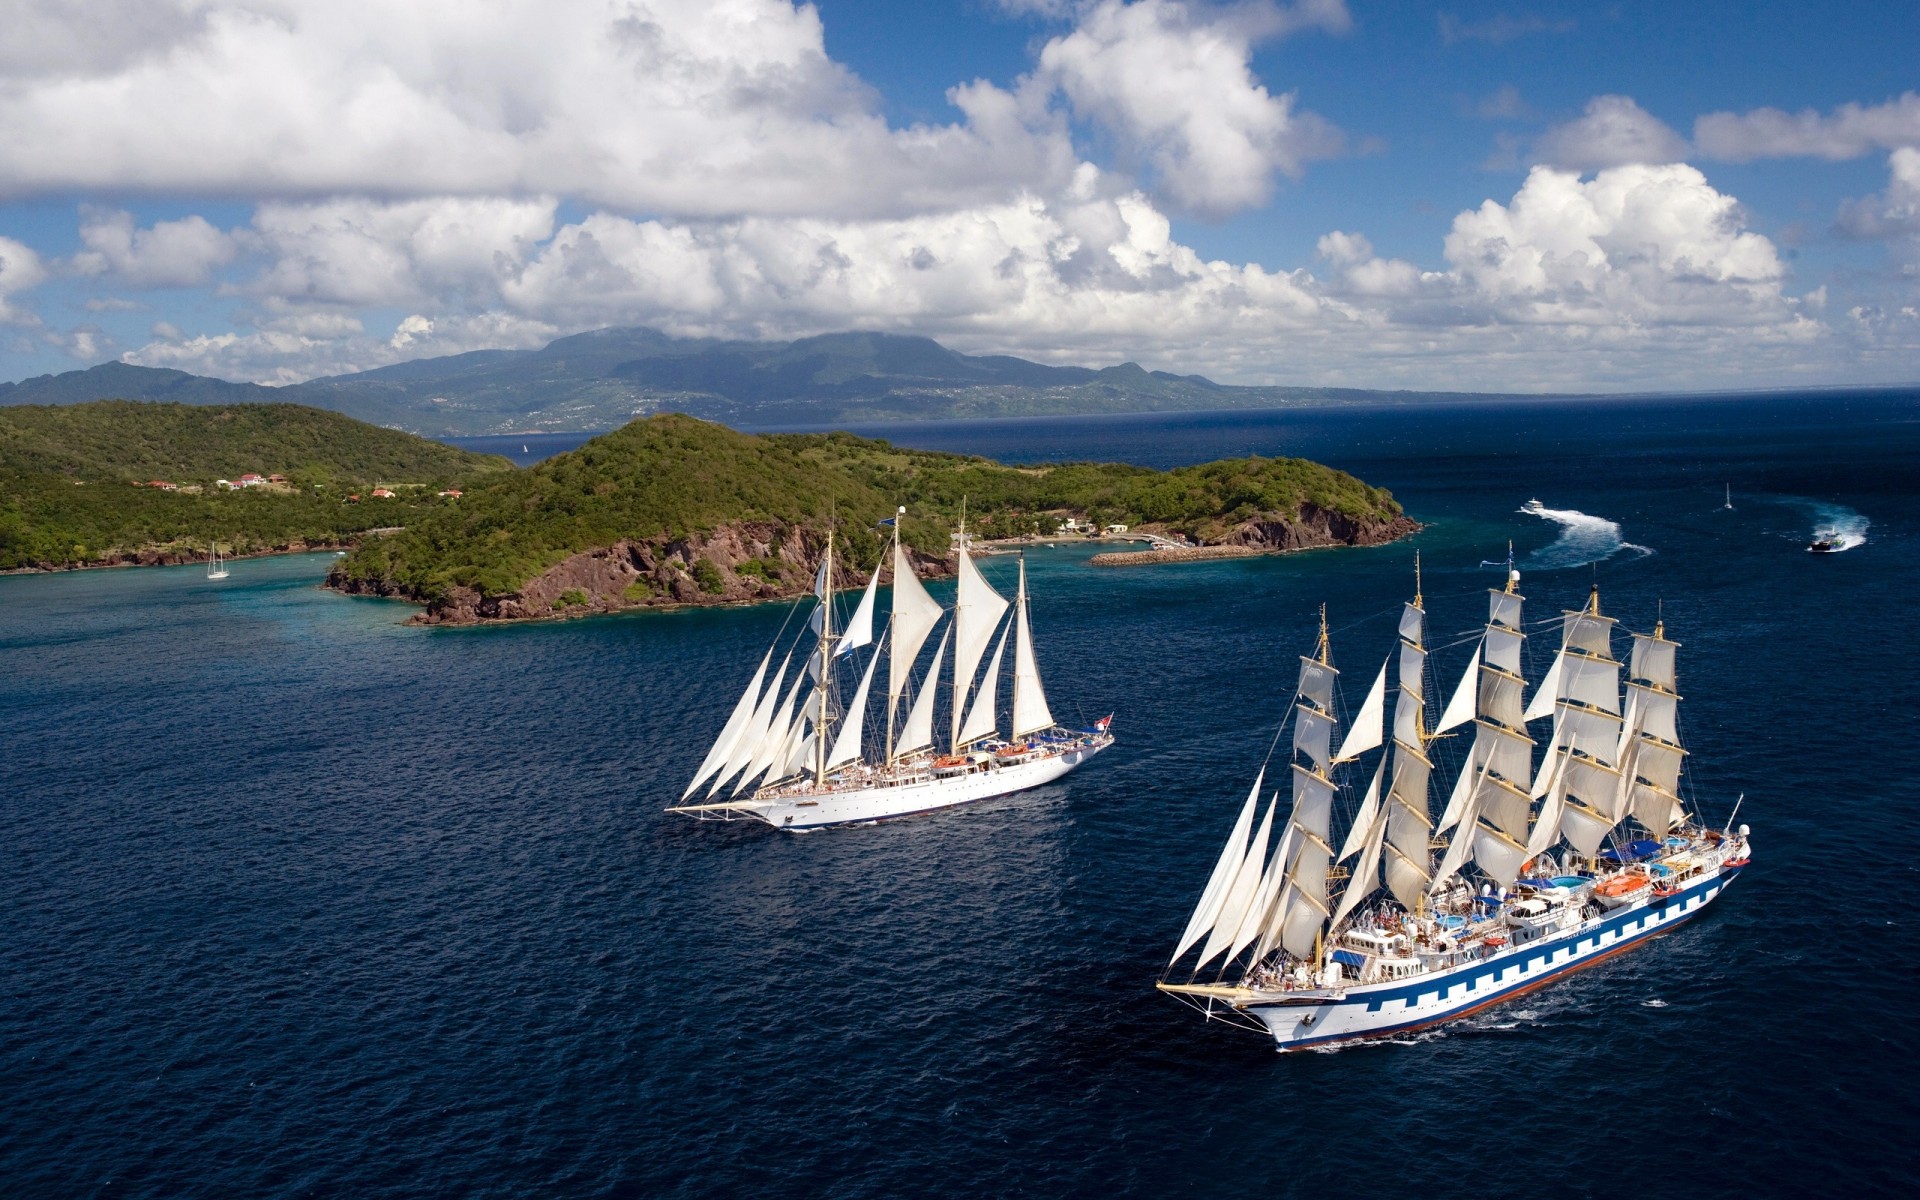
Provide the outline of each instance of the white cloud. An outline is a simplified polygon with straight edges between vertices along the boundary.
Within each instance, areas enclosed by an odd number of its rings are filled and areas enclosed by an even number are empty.
[[[1053,361],[1140,361],[1231,381],[1499,388],[1716,385],[1769,365],[1785,373],[1810,360],[1824,329],[1786,289],[1786,272],[1771,241],[1744,228],[1739,204],[1682,164],[1609,168],[1592,177],[1537,167],[1512,199],[1459,214],[1444,245],[1445,271],[1382,255],[1359,232],[1332,231],[1318,243],[1325,273],[1205,260],[1174,238],[1169,218],[1143,193],[1110,193],[1110,182],[1088,166],[1066,195],[883,220],[758,217],[722,222],[645,221],[599,212],[542,234],[553,214],[543,206],[476,213],[473,200],[442,200],[450,215],[436,222],[423,200],[278,208],[256,227],[322,231],[319,240],[254,233],[262,254],[292,246],[291,264],[269,263],[254,280],[255,332],[161,340],[128,356],[134,361],[277,382],[488,346],[535,346],[561,333],[607,325],[651,324],[682,335],[792,337],[853,327],[924,333],[966,350],[1018,353]],[[342,302],[381,279],[421,299],[391,333],[360,329]],[[343,283],[317,265],[318,245],[373,267],[367,280]],[[420,229],[447,226],[464,231],[438,260],[419,249]]]
[[[1110,131],[1126,156],[1152,166],[1160,191],[1185,210],[1214,216],[1266,201],[1276,172],[1297,175],[1307,161],[1340,153],[1345,139],[1323,118],[1297,108],[1293,94],[1271,95],[1252,74],[1250,63],[1254,40],[1309,23],[1325,24],[1346,19],[1344,5],[1320,5],[1301,10],[1265,7],[1220,15],[1176,0],[1106,0],[1084,13],[1076,30],[1049,41],[1041,51],[1036,79],[1046,88],[1059,88],[1078,113]]]
[[[1771,241],[1744,228],[1738,201],[1712,188],[1698,170],[1686,164],[1615,166],[1585,181],[1577,173],[1536,166],[1509,205],[1490,201],[1455,218],[1444,252],[1467,298],[1493,319],[1544,324],[1627,326],[1639,323],[1727,325],[1794,324],[1798,319],[1782,288],[1786,272]]]
[[[1528,35],[1568,33],[1577,27],[1572,19],[1551,20],[1537,15],[1515,16],[1508,14],[1497,14],[1479,21],[1464,21],[1451,13],[1441,12],[1436,16],[1442,41],[1450,45],[1465,41],[1481,41],[1494,45],[1502,45]]]
[[[176,0],[147,41],[89,52],[86,40],[111,26],[108,0],[75,7],[67,0],[19,0],[0,72],[0,176],[12,192],[167,190],[229,195],[565,195],[616,209],[693,216],[751,213],[896,214],[968,203],[1070,175],[1074,159],[1065,131],[1043,111],[1025,112],[989,84],[955,89],[959,124],[890,129],[867,88],[826,54],[818,11],[781,0],[716,0],[692,6],[660,0],[415,0],[399,9],[385,0]],[[39,68],[42,53],[61,61],[59,71]]]
[[[1835,161],[1855,158],[1876,150],[1920,145],[1920,94],[1909,92],[1879,105],[1843,104],[1824,117],[1814,108],[1791,114],[1776,108],[1759,108],[1743,114],[1722,111],[1697,118],[1693,134],[1702,154],[1710,158],[1738,162],[1781,157],[1816,157]]]
[[[1886,192],[1861,200],[1850,201],[1841,207],[1839,225],[1844,232],[1858,237],[1879,238],[1906,236],[1920,238],[1920,149],[1904,147],[1894,151],[1889,157],[1890,180]]]
[[[1551,128],[1533,144],[1534,160],[1583,171],[1630,164],[1662,164],[1683,161],[1688,155],[1688,143],[1669,127],[1640,107],[1632,98],[1621,95],[1603,95],[1592,98],[1580,118]]]
[[[12,297],[35,287],[46,279],[47,273],[36,252],[26,245],[5,236],[0,236],[0,324],[37,324],[37,319],[30,313],[11,304]]]
[[[180,220],[158,222],[147,228],[138,228],[131,213],[85,207],[79,233],[85,249],[70,260],[72,268],[83,275],[96,276],[110,273],[127,286],[138,288],[195,286],[206,282],[216,268],[233,261],[238,250],[232,239],[197,214]]]

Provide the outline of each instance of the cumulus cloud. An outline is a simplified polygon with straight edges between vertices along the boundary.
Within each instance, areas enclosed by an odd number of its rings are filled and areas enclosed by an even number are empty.
[[[214,270],[232,261],[238,252],[232,238],[197,215],[138,228],[131,213],[84,207],[79,234],[85,250],[74,256],[69,265],[81,274],[92,276],[111,274],[121,283],[135,288],[192,286],[206,283]]]
[[[1028,195],[998,205],[880,220],[760,217],[694,223],[597,213],[559,225],[546,205],[478,213],[472,200],[361,202],[276,208],[248,235],[266,260],[246,288],[257,307],[253,332],[157,340],[129,360],[276,382],[489,346],[535,346],[561,333],[607,325],[650,324],[681,335],[791,337],[853,327],[926,333],[968,350],[1022,353],[1057,361],[1112,361],[1125,356],[1232,380],[1432,384],[1441,372],[1457,387],[1589,386],[1634,372],[1672,372],[1675,346],[1687,347],[1686,371],[1752,366],[1756,345],[1803,345],[1819,328],[1785,288],[1786,272],[1772,243],[1744,227],[1739,205],[1687,165],[1630,165],[1591,176],[1537,167],[1511,199],[1459,214],[1445,242],[1443,271],[1380,254],[1362,233],[1333,230],[1319,241],[1322,268],[1285,270],[1204,259],[1174,236],[1168,215],[1142,192],[1113,192],[1091,166],[1059,197]],[[362,329],[346,302],[390,287],[420,300],[392,329]],[[370,266],[365,278],[320,270],[318,245]],[[420,237],[428,227],[461,230],[445,242]]]
[[[26,245],[5,236],[0,236],[0,324],[37,324],[32,314],[12,303],[13,296],[37,286],[45,280],[47,273],[36,252]]]
[[[1276,172],[1297,175],[1307,161],[1339,154],[1345,145],[1343,135],[1324,119],[1298,108],[1293,94],[1272,95],[1253,75],[1250,64],[1254,39],[1312,22],[1323,25],[1346,16],[1343,5],[1302,6],[1306,11],[1265,6],[1221,15],[1175,0],[1106,0],[1085,12],[1073,32],[1050,40],[1041,51],[1037,79],[1065,94],[1075,111],[1109,130],[1126,156],[1151,166],[1161,192],[1184,210],[1215,216],[1266,201]]]
[[[1888,241],[1896,262],[1907,275],[1920,277],[1920,149],[1902,147],[1889,156],[1889,185],[1883,192],[1863,199],[1850,200],[1841,206],[1837,223],[1839,231],[1847,236]]]
[[[693,216],[747,213],[880,213],[946,206],[1071,173],[1073,151],[1062,127],[987,84],[955,89],[962,121],[948,125],[889,129],[868,89],[826,54],[818,11],[781,0],[717,0],[695,6],[656,0],[416,0],[401,11],[378,0],[161,0],[150,41],[91,54],[75,49],[102,32],[103,10],[120,11],[111,1],[18,0],[0,72],[0,177],[14,193],[99,189],[169,190],[232,195],[422,194],[567,195],[616,208]],[[42,52],[64,65],[43,71]]]
[[[1641,108],[1632,98],[1621,95],[1601,95],[1590,100],[1580,118],[1548,129],[1533,145],[1535,160],[1556,166],[1585,171],[1628,164],[1662,164],[1683,161],[1688,155],[1689,145],[1667,125]]]
[[[1759,108],[1743,114],[1722,111],[1697,118],[1693,134],[1700,151],[1709,158],[1737,162],[1784,157],[1815,157],[1835,161],[1856,158],[1876,150],[1920,146],[1920,94],[1909,92],[1879,105],[1843,104],[1824,116],[1812,108],[1791,114],[1776,108]]]
[[[1493,319],[1534,323],[1615,326],[1634,323],[1745,325],[1794,323],[1798,319],[1782,290],[1786,272],[1770,240],[1745,229],[1737,200],[1713,188],[1698,169],[1685,164],[1615,166],[1585,181],[1575,172],[1537,166],[1508,205],[1491,201],[1458,216],[1445,240],[1445,255],[1467,297]]]

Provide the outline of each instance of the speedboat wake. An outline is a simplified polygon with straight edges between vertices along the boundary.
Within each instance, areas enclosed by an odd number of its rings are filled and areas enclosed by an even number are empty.
[[[1837,553],[1857,547],[1865,543],[1870,520],[1857,511],[1845,506],[1808,499],[1793,502],[1810,511],[1815,520],[1810,548],[1819,547],[1821,553]]]
[[[1561,528],[1555,542],[1534,552],[1524,565],[1533,570],[1549,570],[1573,568],[1603,561],[1625,551],[1641,557],[1655,553],[1651,548],[1625,541],[1619,523],[1579,511],[1548,508],[1536,499],[1527,501],[1518,511],[1558,524]]]

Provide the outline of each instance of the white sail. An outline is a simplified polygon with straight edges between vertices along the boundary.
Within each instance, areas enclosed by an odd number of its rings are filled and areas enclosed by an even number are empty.
[[[1566,612],[1563,627],[1563,645],[1598,658],[1611,658],[1611,634],[1615,623],[1613,618],[1603,616],[1594,611]]]
[[[1353,719],[1335,757],[1336,761],[1347,761],[1381,745],[1384,739],[1384,699],[1388,662],[1384,662],[1359,711]]]
[[[1050,711],[1038,671],[1029,620],[1024,558],[1020,565],[1015,622],[1015,661],[1010,738],[1018,740],[1032,733],[1051,728],[1055,723]]]
[[[871,644],[873,640],[873,619],[876,595],[881,569],[877,564],[874,572],[854,612],[848,621],[834,647],[833,656],[837,658],[858,648]]]
[[[1524,680],[1492,666],[1483,666],[1479,690],[1477,711],[1479,716],[1512,730],[1523,729],[1525,724],[1522,708]]]
[[[1359,852],[1360,857],[1344,889],[1340,904],[1331,915],[1331,923],[1334,927],[1373,890],[1377,883],[1379,864],[1387,826],[1386,814],[1376,808],[1384,762],[1377,768],[1365,802],[1345,845],[1335,861],[1343,861],[1350,853]]]
[[[1234,827],[1184,932],[1169,962],[1169,967],[1193,944],[1212,929],[1233,876],[1243,862],[1264,776],[1262,767],[1245,802]]]
[[[1561,688],[1565,698],[1605,712],[1616,714],[1620,713],[1620,692],[1618,678],[1619,664],[1612,659],[1602,659],[1573,654],[1566,656],[1566,665]]]
[[[762,661],[692,780],[683,793],[682,802],[708,777],[726,762],[753,715],[770,660],[773,647],[769,647]]]
[[[1639,778],[1658,787],[1670,794],[1677,794],[1679,786],[1678,781],[1685,751],[1680,748],[1642,739],[1637,748],[1636,773]]]
[[[1678,696],[1666,692],[1656,691],[1639,684],[1630,684],[1638,704],[1638,730],[1659,741],[1674,745],[1679,743],[1677,719]]]
[[[896,537],[893,549],[894,569],[892,592],[892,617],[890,630],[888,695],[896,708],[908,682],[913,665],[930,634],[937,624],[943,611],[914,573],[907,553]],[[930,674],[927,678],[931,681],[937,676]]]
[[[1203,967],[1221,953],[1231,948],[1241,927],[1260,892],[1265,875],[1263,871],[1277,803],[1277,795],[1270,802],[1255,836],[1234,876],[1214,926],[1199,956],[1197,967]]]
[[[1477,646],[1458,685],[1433,731],[1437,735],[1464,724],[1473,718],[1476,690],[1482,660],[1480,650]]]
[[[958,551],[958,581],[954,614],[954,667],[952,717],[953,744],[956,748],[966,740],[961,728],[962,718],[980,659],[1008,606],[1008,601],[991,588],[978,569],[963,544]]]
[[[738,772],[742,770],[757,756],[766,737],[792,655],[790,650],[779,671],[756,707],[752,716],[736,742],[726,762],[715,775],[709,794],[716,792]]]
[[[1676,691],[1675,656],[1679,644],[1668,640],[1657,632],[1652,635],[1634,634],[1630,670],[1631,676],[1668,691]]]
[[[1351,857],[1361,849],[1371,833],[1371,829],[1380,814],[1380,789],[1386,764],[1384,755],[1375,772],[1367,792],[1354,818],[1346,838],[1334,861],[1342,862]]]
[[[1527,854],[1524,845],[1505,833],[1480,825],[1474,832],[1474,861],[1488,876],[1504,886],[1510,886],[1518,877],[1520,868],[1526,860]]]
[[[1385,876],[1389,890],[1405,905],[1412,908],[1431,883],[1429,844],[1432,830],[1423,804],[1417,810],[1396,795],[1390,797],[1386,812],[1386,842],[1388,853],[1385,864]]]
[[[1424,611],[1417,604],[1410,602],[1403,605],[1403,610],[1399,620],[1398,633],[1401,638],[1415,646],[1423,645]],[[1406,682],[1403,675],[1402,682]]]
[[[1489,624],[1516,630],[1520,628],[1523,598],[1516,593],[1490,590]]]
[[[746,771],[736,785],[736,793],[757,781],[777,764],[784,765],[784,755],[790,748],[794,726],[798,722],[800,706],[794,701],[807,680],[806,674],[801,672],[796,675],[785,696],[773,711],[767,732],[760,749],[749,763]]]
[[[1251,901],[1228,948],[1228,958],[1234,958],[1263,934],[1279,896],[1286,883],[1287,869],[1292,857],[1291,825],[1284,827],[1278,847],[1270,857]],[[1274,807],[1270,806],[1268,820],[1274,815]],[[1277,807],[1277,791],[1273,802]]]
[[[1530,722],[1552,715],[1556,701],[1562,697],[1561,688],[1567,654],[1564,647],[1555,657],[1537,692],[1525,709],[1524,720]]]
[[[1525,852],[1529,861],[1551,846],[1559,839],[1566,792],[1565,786],[1552,786],[1549,790],[1525,845]]]
[[[997,731],[997,687],[1004,650],[1011,627],[1011,622],[997,641],[986,672],[981,680],[970,709],[956,739],[956,746],[962,746],[991,735]]]
[[[1296,754],[1308,756],[1323,773],[1331,764],[1331,741],[1335,723],[1331,716],[1304,705],[1297,705],[1296,711],[1295,733],[1293,747]]]
[[[1641,782],[1634,786],[1632,809],[1633,815],[1657,837],[1665,837],[1680,816],[1683,807],[1678,797],[1668,792]]]
[[[1435,833],[1443,833],[1452,828],[1465,816],[1479,769],[1475,756],[1470,752],[1459,773],[1442,816],[1435,829]]]
[[[1490,625],[1486,628],[1482,643],[1483,662],[1517,677],[1523,674],[1522,660],[1525,638],[1523,634],[1497,625]]]
[[[1339,673],[1334,667],[1302,655],[1298,689],[1298,695],[1302,698],[1309,700],[1324,712],[1331,712],[1333,707],[1333,689]]]
[[[830,769],[861,758],[864,720],[871,682],[880,656],[876,653],[870,659],[859,684],[843,718],[836,738],[827,757],[826,768]]]
[[[950,629],[938,645],[928,672],[912,705],[895,747],[895,755],[908,753],[930,747],[933,743],[933,721],[934,699],[938,689],[939,674],[950,636]]]

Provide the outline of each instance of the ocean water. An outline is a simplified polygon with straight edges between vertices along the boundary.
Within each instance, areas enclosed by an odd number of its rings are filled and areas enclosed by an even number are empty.
[[[1063,719],[1114,714],[1119,745],[1055,787],[897,825],[797,835],[665,815],[787,611],[764,606],[465,631],[405,627],[406,607],[322,592],[323,556],[238,561],[225,585],[191,567],[0,578],[0,1191],[17,1196],[771,1196],[1280,1194],[1906,1194],[1916,1183],[1907,1125],[1920,1107],[1912,1010],[1920,941],[1906,904],[1920,809],[1908,715],[1920,709],[1913,593],[1920,571],[1920,397],[1832,396],[926,424],[872,430],[902,441],[1029,462],[1068,457],[1174,464],[1242,453],[1309,454],[1391,488],[1427,529],[1394,546],[1117,572],[1085,567],[1085,545],[1029,556],[1042,670]],[[1152,989],[1279,720],[1324,602],[1351,707],[1384,657],[1420,551],[1436,664],[1451,686],[1512,540],[1533,622],[1579,605],[1597,582],[1606,612],[1681,640],[1683,719],[1696,804],[1754,827],[1756,863],[1703,917],[1648,946],[1479,1017],[1389,1044],[1285,1057],[1256,1035],[1205,1022]],[[1804,551],[1816,526],[1843,524],[1861,540],[1838,556]],[[1556,638],[1543,623],[1529,648],[1536,681]]]

